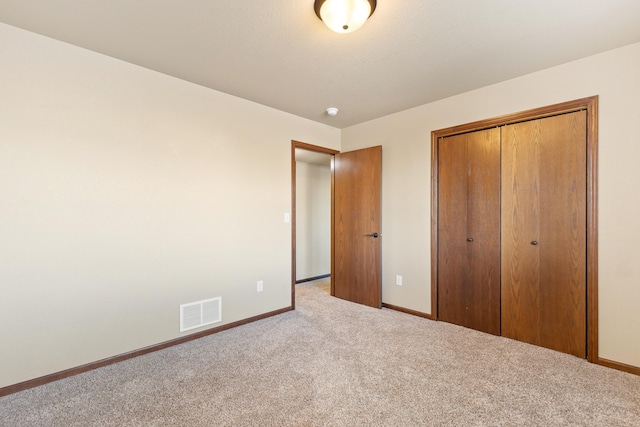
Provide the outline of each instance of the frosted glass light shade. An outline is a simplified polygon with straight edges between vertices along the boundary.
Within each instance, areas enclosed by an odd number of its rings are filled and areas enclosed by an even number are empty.
[[[374,11],[376,6],[376,0],[316,0],[314,6],[316,13],[321,20],[332,30],[339,33],[348,33],[356,30],[364,24]]]

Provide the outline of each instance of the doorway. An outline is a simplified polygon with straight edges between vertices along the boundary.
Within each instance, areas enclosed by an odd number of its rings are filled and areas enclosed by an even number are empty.
[[[333,205],[333,175],[332,171],[334,157],[339,151],[292,140],[291,162],[292,172],[292,272],[292,298],[291,305],[295,309],[295,287],[296,283],[318,279],[328,275],[318,271],[323,271],[326,265],[324,245],[328,241],[329,248],[328,261],[329,267],[328,272],[330,276],[332,269],[333,250],[332,241]],[[310,193],[309,186],[323,185],[328,183],[328,188],[321,188],[322,193],[328,192],[328,218],[313,218],[313,208],[324,210],[323,194],[316,198]],[[303,164],[308,173],[300,174],[298,164]],[[329,179],[327,183],[324,170],[327,166],[329,170]],[[318,230],[324,226],[325,219],[328,223],[328,230]],[[307,199],[300,207],[299,199]],[[333,287],[330,292],[333,296]],[[318,215],[324,216],[325,212]]]
[[[296,148],[295,152],[296,162],[296,173],[295,178],[296,194],[295,217],[296,249],[295,253],[296,265],[296,273],[295,280],[296,284],[329,277],[331,270],[331,163],[334,155]]]
[[[331,295],[343,299],[381,309],[381,192],[382,146],[370,147],[342,153],[330,149],[292,140],[291,160],[292,165],[292,308],[295,308],[295,285],[298,278],[297,273],[298,217],[296,195],[296,152],[317,155],[329,155],[331,159],[331,246],[330,266],[331,286]]]

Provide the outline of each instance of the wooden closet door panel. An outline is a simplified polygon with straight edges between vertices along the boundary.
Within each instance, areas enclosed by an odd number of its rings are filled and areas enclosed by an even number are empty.
[[[466,291],[469,281],[468,276],[467,215],[467,147],[465,134],[440,139],[438,149],[438,192],[439,196],[438,213],[438,318],[443,321],[466,326]]]
[[[469,249],[469,281],[470,285],[467,315],[470,327],[494,334],[500,335],[500,198],[500,129],[495,128],[468,134],[468,211],[467,218],[468,238],[472,238],[473,242],[466,242]]]
[[[540,336],[547,347],[584,358],[586,354],[586,111],[581,111],[544,119],[541,129],[543,144],[540,177],[541,198],[539,250],[540,254],[541,315]]]
[[[538,174],[540,155],[539,121],[532,121],[502,127],[502,175],[501,192],[502,196],[501,235],[501,269],[502,291],[501,318],[503,336],[535,344],[541,345],[539,334],[540,313],[539,252],[531,243],[539,234],[539,226],[540,192]]]
[[[500,136],[497,128],[443,138],[439,145],[439,219],[438,223],[439,241],[438,275],[439,279],[438,315],[441,320],[498,335],[500,334],[500,312],[499,243],[500,197],[499,193],[500,171]]]
[[[582,357],[586,357],[586,112],[576,112],[503,127],[502,200],[502,332],[505,336]]]

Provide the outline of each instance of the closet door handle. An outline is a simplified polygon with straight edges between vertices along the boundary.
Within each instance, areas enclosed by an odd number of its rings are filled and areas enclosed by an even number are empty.
[[[538,241],[534,240],[535,241],[531,241],[531,245],[535,245],[534,246],[538,245]]]
[[[467,242],[473,242],[473,238],[467,238],[467,240],[466,238]]]

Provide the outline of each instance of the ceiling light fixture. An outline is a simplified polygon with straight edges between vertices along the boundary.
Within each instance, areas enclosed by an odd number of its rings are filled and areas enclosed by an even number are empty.
[[[314,7],[317,16],[332,30],[339,33],[348,33],[356,30],[362,26],[373,13],[376,7],[377,0],[315,0]]]
[[[336,116],[339,111],[338,108],[334,107],[330,107],[326,109],[327,114],[330,116]]]

